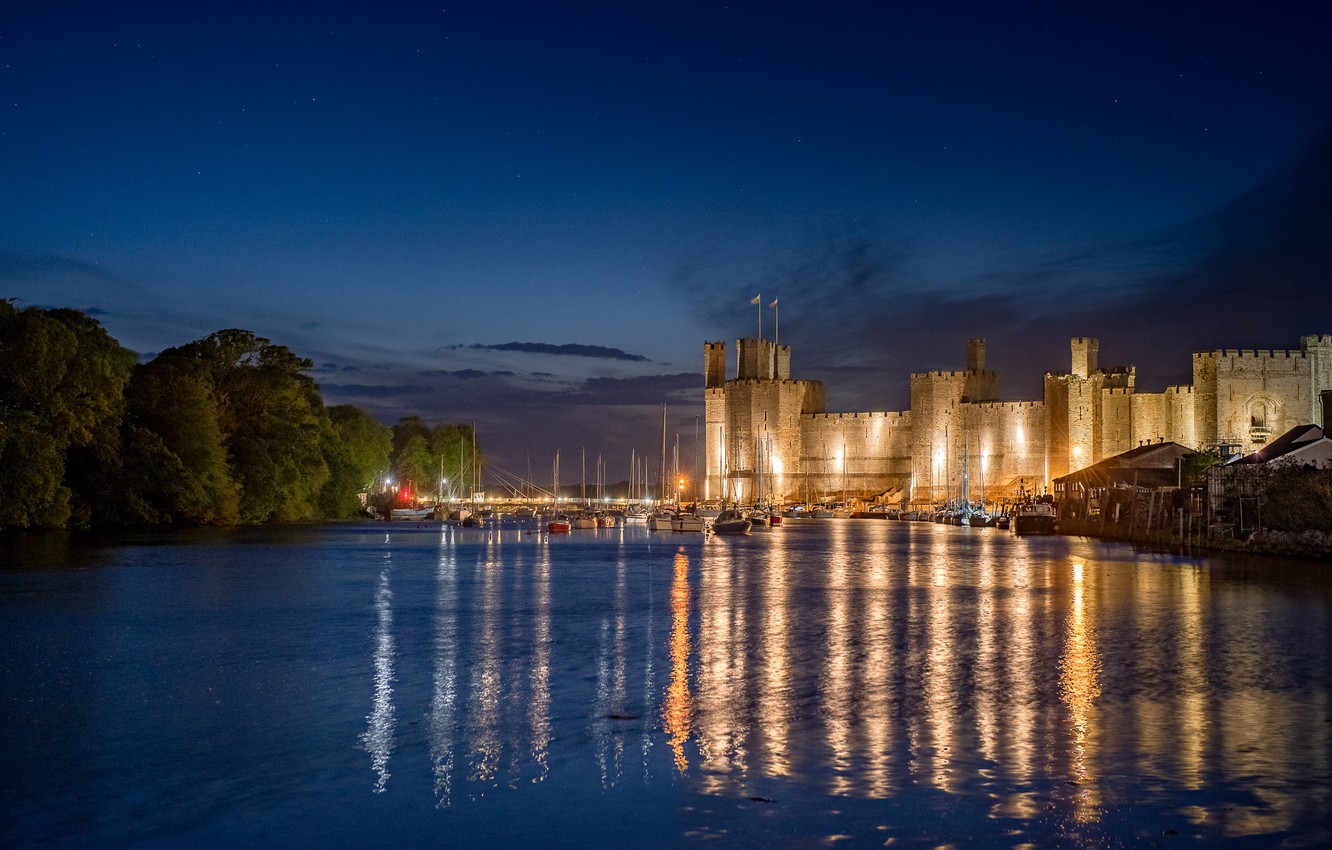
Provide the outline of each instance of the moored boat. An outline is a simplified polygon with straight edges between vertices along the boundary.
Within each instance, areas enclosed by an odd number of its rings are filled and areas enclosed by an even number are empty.
[[[751,521],[736,510],[728,509],[720,512],[711,525],[711,530],[716,534],[736,535],[749,533],[752,525]]]
[[[392,520],[423,520],[433,518],[436,509],[432,507],[422,507],[420,508],[392,508],[390,516]]]
[[[671,530],[678,532],[703,532],[706,528],[706,520],[702,517],[690,513],[676,512],[671,519]]]
[[[623,517],[623,520],[626,525],[633,524],[647,524],[649,516],[639,505],[633,505],[628,508]]]
[[[561,514],[556,514],[547,524],[547,530],[551,533],[568,533],[571,529],[571,524],[567,515]]]
[[[1052,499],[1048,496],[1041,496],[1037,501],[1020,504],[1012,515],[1010,523],[1014,534],[1037,534],[1044,535],[1056,533],[1056,512]]]

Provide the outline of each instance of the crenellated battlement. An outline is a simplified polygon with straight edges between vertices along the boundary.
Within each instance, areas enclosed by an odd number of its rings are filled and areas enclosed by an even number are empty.
[[[1305,359],[1307,353],[1303,351],[1277,350],[1225,349],[1220,352],[1221,356],[1229,360],[1243,362],[1265,360]]]
[[[968,407],[988,410],[1032,410],[1045,407],[1045,402],[1040,400],[1023,400],[1021,401],[981,401],[968,403]]]
[[[1172,395],[1186,395],[1191,396],[1195,394],[1195,388],[1191,385],[1172,385],[1166,387],[1165,394]]]
[[[881,412],[826,412],[803,414],[802,417],[817,420],[831,420],[864,421],[882,420],[890,423],[895,420],[900,421],[907,416],[908,412],[895,411]]]
[[[933,382],[951,382],[965,379],[975,376],[997,377],[997,373],[989,370],[965,371],[948,371],[938,370],[922,373],[911,373],[911,380],[925,380]]]
[[[1312,347],[1332,347],[1332,335],[1311,335],[1300,338],[1302,348],[1306,349]]]
[[[746,386],[808,386],[821,384],[821,381],[789,379],[743,378],[738,378],[725,381],[725,387]]]

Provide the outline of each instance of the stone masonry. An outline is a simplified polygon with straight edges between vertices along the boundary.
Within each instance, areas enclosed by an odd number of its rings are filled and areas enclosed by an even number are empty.
[[[1000,401],[998,374],[985,368],[985,342],[976,338],[966,343],[967,369],[911,374],[911,410],[899,412],[832,413],[825,411],[822,382],[791,380],[791,348],[765,340],[740,339],[736,347],[735,378],[727,379],[727,344],[705,342],[706,499],[834,502],[854,498],[893,504],[934,504],[966,494],[971,500],[1009,498],[1048,491],[1051,480],[1148,442],[1176,442],[1195,448],[1248,453],[1296,425],[1320,421],[1321,394],[1332,389],[1332,335],[1302,337],[1299,350],[1218,350],[1193,354],[1193,384],[1147,394],[1136,389],[1134,367],[1100,368],[1096,338],[1072,338],[1068,373],[1046,374],[1042,401]]]

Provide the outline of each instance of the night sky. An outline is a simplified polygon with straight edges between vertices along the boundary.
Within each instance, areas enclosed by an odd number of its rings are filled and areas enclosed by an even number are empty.
[[[793,345],[793,376],[826,380],[830,410],[905,410],[911,371],[963,368],[966,338],[984,337],[1005,398],[1039,398],[1042,372],[1067,369],[1069,336],[1099,336],[1102,364],[1135,363],[1143,390],[1189,381],[1190,352],[1221,347],[1297,347],[1300,334],[1332,333],[1332,11],[1323,3],[658,3],[464,3],[460,4],[242,3],[84,4],[50,1],[6,4],[0,16],[0,292],[24,305],[83,308],[144,357],[231,326],[249,329],[312,359],[327,403],[357,403],[390,424],[402,415],[475,423],[497,466],[547,481],[554,449],[563,448],[564,481],[580,448],[611,461],[611,478],[627,477],[630,446],[657,455],[663,402],[688,460],[702,401],[702,343],[755,335],[759,319],[751,297],[779,298],[781,343]],[[772,337],[774,310],[763,308],[764,336]]]

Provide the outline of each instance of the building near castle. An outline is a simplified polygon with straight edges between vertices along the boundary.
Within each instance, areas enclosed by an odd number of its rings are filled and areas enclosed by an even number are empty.
[[[1043,400],[1001,401],[998,374],[986,369],[984,340],[967,341],[965,370],[911,374],[909,411],[827,413],[822,382],[791,379],[791,347],[760,339],[737,340],[735,378],[727,379],[727,344],[705,342],[705,499],[839,502],[848,497],[893,504],[935,504],[965,493],[972,499],[1009,499],[1048,491],[1052,480],[1143,444],[1165,441],[1196,448],[1249,453],[1296,425],[1318,421],[1320,394],[1332,388],[1332,335],[1303,336],[1297,350],[1217,350],[1193,354],[1193,382],[1152,393],[1137,391],[1134,367],[1101,368],[1096,338],[1072,338],[1068,373],[1045,374]]]

